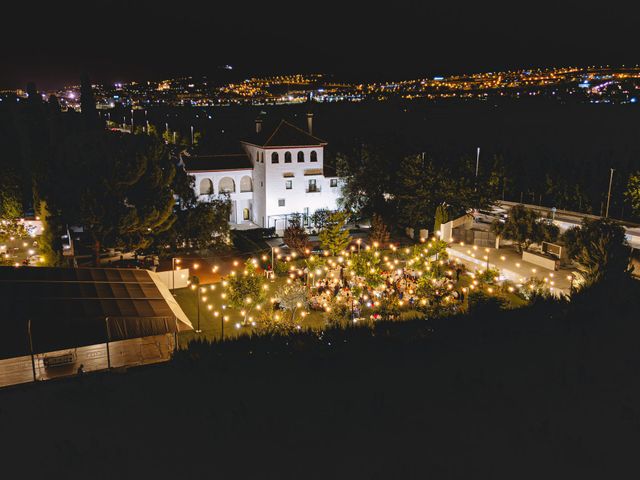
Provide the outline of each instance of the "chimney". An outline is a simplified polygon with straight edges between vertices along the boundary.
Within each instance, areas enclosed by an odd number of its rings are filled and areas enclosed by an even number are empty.
[[[313,113],[307,113],[307,121],[308,131],[310,135],[313,135]]]
[[[255,125],[256,133],[260,133],[262,129],[262,119],[259,118],[255,120]]]

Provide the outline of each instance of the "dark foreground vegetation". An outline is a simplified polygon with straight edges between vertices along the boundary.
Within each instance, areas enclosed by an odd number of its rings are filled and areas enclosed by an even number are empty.
[[[4,472],[22,472],[20,478],[188,478],[618,478],[635,471],[637,447],[640,437],[640,354],[638,348],[640,296],[639,283],[626,279],[607,286],[597,284],[575,294],[572,301],[539,300],[524,309],[503,311],[488,306],[464,316],[353,328],[285,337],[243,338],[222,344],[193,344],[167,365],[11,389],[0,392],[0,438]]]

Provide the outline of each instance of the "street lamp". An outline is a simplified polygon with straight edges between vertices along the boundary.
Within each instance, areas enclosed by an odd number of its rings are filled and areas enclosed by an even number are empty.
[[[197,303],[196,301],[197,312],[197,316],[198,328],[196,329],[196,333],[200,332],[199,326],[200,328],[200,290],[198,286],[192,282],[191,287],[192,291],[196,291],[196,297]]]
[[[197,333],[201,333],[200,322],[200,310],[201,296],[201,292],[205,290],[204,287],[200,288],[199,286],[197,289],[197,329],[194,331]],[[206,297],[204,297],[204,301],[206,301]]]
[[[176,264],[178,264],[182,261],[181,260],[174,257],[172,257],[172,290],[175,290],[175,276]]]
[[[200,312],[201,290],[206,291],[205,287],[200,288],[199,282],[199,278],[194,275],[191,278],[191,289],[196,291],[197,296],[196,301],[197,299],[197,326],[196,333],[201,333],[200,326]],[[197,263],[193,265],[194,271],[198,269],[199,265]]]
[[[224,321],[225,317],[224,312],[226,308],[226,305],[222,305],[223,314],[221,315],[220,316],[220,312],[216,311],[214,313],[214,317],[220,317],[221,325],[221,340],[224,340]]]
[[[274,252],[277,253],[279,252],[279,248],[277,247],[273,247],[272,245],[271,250],[271,254],[272,260],[271,265],[272,269],[274,272],[275,274],[275,261]]]
[[[201,290],[198,285],[196,288],[197,290],[197,327],[195,331],[197,334],[201,333],[200,324],[200,310],[201,294]]]
[[[358,253],[360,253],[361,243],[361,239],[357,239],[356,242],[358,246]]]
[[[610,176],[608,192],[606,209],[605,218],[608,218],[609,214],[609,210],[611,193],[613,175],[615,170],[612,167],[610,170]]]

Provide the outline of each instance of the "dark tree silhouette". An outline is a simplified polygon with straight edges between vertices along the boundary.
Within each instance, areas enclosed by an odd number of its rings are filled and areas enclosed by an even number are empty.
[[[304,227],[303,227],[300,214],[290,218],[284,232],[283,240],[289,247],[304,255],[306,250],[309,246],[309,238]]]
[[[81,99],[81,113],[85,129],[90,130],[99,129],[103,127],[102,122],[99,117],[96,106],[96,103],[91,83],[90,83],[88,75],[86,73],[81,76],[81,86],[80,91]]]
[[[67,224],[84,226],[93,238],[95,263],[98,264],[100,251],[103,246],[121,246],[131,248],[143,248],[149,245],[153,235],[170,227],[175,219],[173,209],[175,202],[171,185],[175,173],[175,169],[164,146],[145,136],[122,135],[104,131],[94,131],[68,137],[58,152],[51,178],[52,188],[48,199],[51,210],[58,212]]]
[[[374,213],[372,217],[370,233],[369,234],[369,238],[371,242],[378,242],[380,245],[384,245],[388,243],[390,237],[390,233],[388,228],[383,219],[380,215]]]
[[[630,271],[630,255],[631,251],[626,241],[624,228],[618,224],[608,219],[589,220],[585,219],[580,227],[575,227],[566,231],[563,237],[569,255],[578,265],[584,281],[584,285],[590,285],[604,281],[614,282],[622,277],[626,277]]]
[[[509,215],[505,222],[495,221],[492,225],[492,231],[505,239],[514,241],[519,251],[528,250],[532,243],[540,243],[543,241],[555,241],[558,236],[558,227],[544,219],[540,219],[538,214],[534,211],[525,207],[524,205],[516,205],[509,211]]]

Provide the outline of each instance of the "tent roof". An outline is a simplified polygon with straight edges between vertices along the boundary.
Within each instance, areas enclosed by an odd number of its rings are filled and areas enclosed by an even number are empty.
[[[120,321],[135,326],[118,335],[116,339],[132,338],[193,329],[187,317],[157,275],[146,270],[124,269],[21,267],[0,267],[0,329],[8,333],[0,344],[0,358],[4,350],[12,350],[10,332],[14,332],[19,344],[23,342],[23,331],[27,321],[31,321],[34,335],[38,337],[37,350],[44,350],[66,344],[77,346],[91,344],[104,329],[106,321]]]

